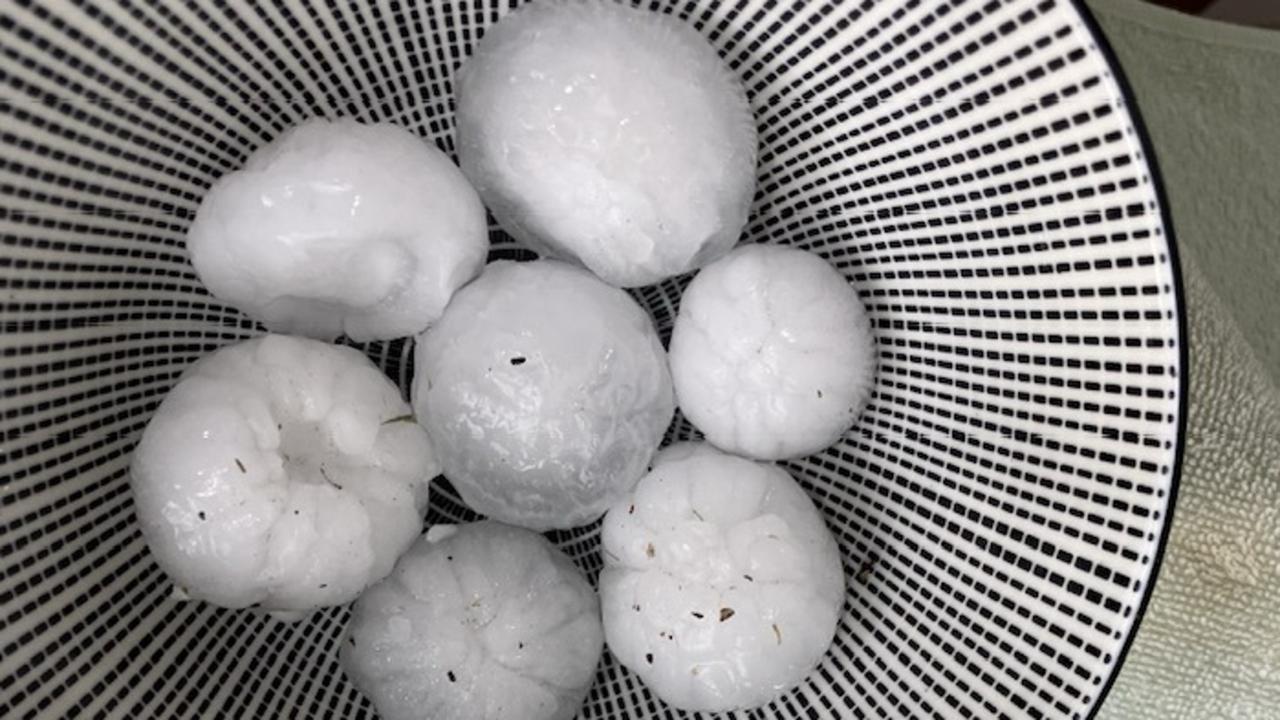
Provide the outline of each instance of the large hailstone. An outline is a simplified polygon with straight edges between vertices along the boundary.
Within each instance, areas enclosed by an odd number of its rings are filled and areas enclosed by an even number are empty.
[[[611,653],[666,703],[682,710],[718,712],[762,706],[799,683],[815,667],[832,642],[845,594],[840,552],[820,513],[785,470],[720,453],[703,444],[660,454],[652,471],[637,484],[632,495],[610,508],[602,529],[605,568],[599,580],[606,641]]]
[[[382,720],[571,720],[588,692],[603,648],[597,595],[572,563],[541,535],[489,521],[459,526],[436,526],[406,553],[390,576],[370,589],[356,602],[340,661],[356,686],[373,701]]]
[[[735,244],[745,224],[753,195],[757,143],[756,130],[744,89],[707,42],[691,26],[671,16],[602,1],[547,1],[528,4],[488,30],[457,77],[457,127],[460,164],[504,229],[538,252],[576,261],[613,285],[625,287],[645,285],[694,269],[724,254]]]
[[[765,460],[799,457],[828,448],[851,426],[870,396],[874,370],[874,342],[863,306],[846,279],[818,256],[801,250],[765,245],[743,246],[700,272],[684,292],[670,343],[670,363],[681,412],[716,446],[739,455]]]
[[[389,124],[364,125],[354,121],[314,119],[298,126],[252,154],[242,169],[220,178],[203,198],[186,242],[197,274],[215,297],[236,306],[274,331],[331,339],[343,334],[359,341],[396,338],[419,332],[440,315],[454,291],[476,275],[487,257],[488,241],[484,207],[463,175],[437,147],[405,130]]]
[[[470,507],[491,518],[539,530],[577,526],[595,519],[642,476],[674,413],[674,397],[665,353],[648,316],[624,291],[608,286],[582,269],[552,259],[523,263],[501,262],[490,264],[478,279],[459,292],[440,321],[421,337],[417,348],[413,403],[437,446],[446,475]]]
[[[258,607],[288,615],[351,601],[369,584],[383,577],[422,529],[430,481],[440,471],[425,429],[415,423],[397,388],[361,352],[308,339],[271,335],[222,348],[196,363],[169,393],[147,426],[133,457],[131,480],[140,525],[157,562],[187,596],[231,608]]]

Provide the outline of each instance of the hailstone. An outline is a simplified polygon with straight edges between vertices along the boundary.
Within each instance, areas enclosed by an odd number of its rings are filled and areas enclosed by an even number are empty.
[[[874,343],[865,311],[854,289],[840,273],[815,254],[778,246],[754,245],[741,247],[701,271],[684,291],[670,344],[670,362],[679,405],[686,417],[719,449],[766,461],[815,453],[833,444],[853,423],[870,396],[875,363]]]
[[[754,194],[757,135],[744,87],[694,27],[671,16],[606,1],[546,1],[522,6],[487,31],[457,76],[457,133],[460,164],[504,229],[537,252],[579,262],[609,283],[623,287],[641,286],[689,271],[724,254],[738,241]]]
[[[642,476],[674,413],[674,396],[665,354],[649,316],[623,291],[609,286],[582,269],[551,259],[523,263],[501,262],[490,264],[477,280],[460,291],[439,322],[419,339],[415,364],[414,405],[437,446],[446,475],[470,507],[494,519],[539,530],[577,526],[595,519]]]
[[[371,588],[356,602],[340,661],[356,686],[373,701],[382,720],[570,720],[577,713],[591,684],[603,648],[597,596],[581,573],[550,542],[533,532],[492,522],[436,527],[411,547],[389,577]]]
[[[251,155],[243,168],[219,179],[204,197],[188,234],[187,245],[197,274],[212,294],[261,321],[268,329],[329,340],[344,334],[358,341],[396,338],[420,332],[439,316],[455,290],[478,274],[488,253],[485,211],[476,193],[446,155],[428,142],[392,124],[365,125],[354,121],[314,119],[292,129]]]
[[[369,584],[385,576],[422,528],[430,480],[440,471],[430,441],[393,384],[361,352],[308,339],[270,335],[221,348],[193,365],[169,393],[148,424],[132,459],[131,483],[139,522],[155,559],[184,595],[230,608],[260,607],[292,618],[308,610],[350,602]]]
[[[632,494],[611,507],[601,530],[605,567],[599,579],[605,638],[611,653],[666,703],[681,710],[717,712],[758,707],[800,683],[813,670],[831,644],[844,600],[843,570],[837,545],[809,497],[784,469],[720,453],[704,445],[688,445],[660,456],[652,471],[639,482]]]

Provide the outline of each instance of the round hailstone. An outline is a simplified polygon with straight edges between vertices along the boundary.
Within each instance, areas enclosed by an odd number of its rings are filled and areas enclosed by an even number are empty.
[[[370,583],[382,578],[422,529],[430,481],[440,471],[425,430],[417,424],[395,385],[358,351],[307,339],[271,335],[224,347],[196,363],[169,393],[147,426],[132,459],[131,482],[140,524],[155,559],[184,595],[230,608],[257,607],[287,615],[351,601]]]
[[[605,517],[602,533],[605,568],[599,580],[605,636],[611,653],[665,702],[681,710],[717,712],[758,707],[800,683],[831,645],[844,599],[844,581],[838,548],[822,517],[803,490],[783,469],[719,453],[705,445],[684,445],[660,454],[653,470],[640,481],[631,495],[613,506]]]
[[[186,240],[197,275],[217,298],[236,306],[271,330],[330,340],[344,333],[357,341],[397,338],[421,331],[440,315],[454,291],[478,273],[488,253],[488,240],[484,207],[464,176],[438,148],[407,131],[389,124],[364,125],[354,121],[314,119],[298,126],[252,154],[243,168],[219,179],[204,197]]]
[[[670,345],[671,368],[680,408],[687,418],[719,449],[762,460],[798,457],[828,448],[851,426],[870,396],[874,370],[874,342],[863,306],[845,278],[819,257],[805,251],[775,246],[743,246],[700,272],[683,294]]]
[[[478,279],[459,292],[440,321],[418,340],[413,398],[415,407],[439,449],[445,473],[469,506],[493,519],[538,530],[573,527],[592,521],[642,476],[674,413],[674,398],[665,354],[648,315],[624,292],[607,285],[580,268],[548,259],[524,263],[500,262],[490,264]]]
[[[548,1],[528,4],[489,29],[457,76],[457,124],[460,164],[504,229],[537,252],[579,262],[610,283],[622,287],[644,286],[698,267],[724,254],[735,244],[745,224],[754,191],[757,138],[751,111],[742,85],[701,35],[678,18],[610,2]]]
[[[488,521],[460,526],[436,526],[406,553],[390,576],[367,591],[354,606],[353,617],[341,653],[341,662],[355,685],[372,700],[383,720],[569,720],[575,716],[590,688],[603,647],[597,597],[587,581],[567,558],[542,537],[532,532]]]

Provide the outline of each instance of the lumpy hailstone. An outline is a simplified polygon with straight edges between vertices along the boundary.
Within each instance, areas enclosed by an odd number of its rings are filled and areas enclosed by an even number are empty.
[[[485,209],[463,175],[442,152],[423,139],[391,124],[364,125],[351,120],[313,120],[302,124],[251,155],[243,169],[224,176],[206,193],[186,240],[198,276],[216,297],[236,306],[274,331],[331,339],[343,334],[360,341],[395,338],[419,332],[439,316],[455,290],[478,274],[488,252]]]
[[[458,76],[457,123],[461,166],[504,228],[535,251],[579,262],[611,284],[624,287],[646,285],[693,269],[724,254],[734,245],[746,221],[754,190],[757,136],[744,89],[705,40],[691,26],[675,18],[614,2],[545,0],[524,6],[488,30]]]
[[[139,521],[155,559],[186,595],[235,609],[252,606],[289,613],[350,602],[370,583],[384,577],[421,530],[430,481],[440,471],[426,432],[412,418],[396,387],[363,355],[351,349],[300,338],[272,335],[222,348],[195,364],[166,397],[146,428],[132,461],[132,484]]]
[[[674,396],[665,354],[649,316],[623,291],[609,286],[582,269],[552,259],[523,263],[499,262],[489,265],[478,279],[459,292],[440,321],[421,337],[417,348],[414,405],[440,451],[445,473],[469,506],[491,518],[539,530],[574,527],[594,520],[642,476],[674,413]]]
[[[832,641],[845,594],[842,567],[836,543],[807,495],[784,470],[720,453],[705,445],[683,445],[660,454],[653,470],[640,481],[632,495],[610,508],[603,525],[603,550],[606,566],[599,580],[606,641],[613,655],[665,702],[683,710],[716,712],[757,707],[798,684],[815,667]]]
[[[489,521],[467,525],[435,527],[406,553],[389,577],[366,592],[355,605],[351,624],[341,652],[342,664],[357,687],[373,701],[382,720],[569,720],[576,715],[592,682],[602,650],[602,634],[595,592],[571,562],[539,534]]]
[[[853,288],[842,275],[816,255],[801,250],[765,245],[743,246],[700,272],[684,292],[670,345],[670,362],[679,405],[686,416],[718,448],[753,458],[769,460],[809,455],[830,446],[852,425],[869,397],[874,373],[874,343],[866,314]]]

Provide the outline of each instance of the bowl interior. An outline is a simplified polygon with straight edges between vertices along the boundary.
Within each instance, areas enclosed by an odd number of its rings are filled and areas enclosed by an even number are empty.
[[[649,2],[698,26],[746,83],[761,132],[759,189],[745,241],[795,244],[822,254],[855,285],[875,325],[879,366],[875,397],[855,428],[834,449],[787,465],[826,514],[844,552],[848,600],[832,651],[802,686],[748,717],[1085,717],[1094,708],[1134,626],[1156,561],[1175,478],[1183,378],[1176,271],[1152,173],[1120,86],[1091,28],[1069,0],[863,0],[791,2]],[[372,717],[372,710],[341,675],[335,651],[348,611],[334,608],[296,625],[173,599],[134,522],[127,477],[128,456],[151,412],[185,367],[206,351],[258,332],[253,324],[205,294],[187,262],[182,239],[204,189],[262,144],[302,119],[319,115],[397,122],[452,150],[451,76],[481,32],[510,9],[499,2],[262,3],[73,2],[44,4],[17,0],[0,13],[0,136],[0,348],[4,387],[0,539],[0,714],[9,717]],[[608,656],[581,716],[590,718],[676,717]],[[667,336],[684,280],[635,291]],[[411,342],[361,346],[407,389]],[[599,571],[596,526],[556,536],[589,574]],[[433,522],[470,517],[447,487],[435,495]],[[494,227],[494,257],[529,258]],[[676,422],[672,437],[691,437],[688,423]]]

